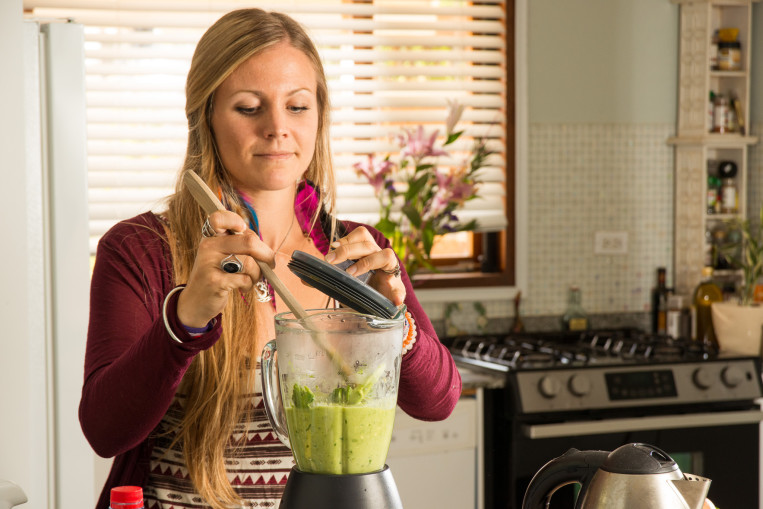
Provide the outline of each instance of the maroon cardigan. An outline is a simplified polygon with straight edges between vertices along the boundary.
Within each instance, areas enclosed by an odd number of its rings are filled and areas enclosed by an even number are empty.
[[[85,363],[85,375],[79,411],[81,427],[93,450],[102,457],[116,457],[96,508],[108,508],[110,487],[125,485],[144,485],[148,476],[152,444],[149,436],[164,416],[183,376],[197,353],[214,345],[221,335],[220,319],[210,331],[193,339],[178,321],[176,313],[178,291],[171,297],[167,307],[167,316],[174,333],[185,342],[179,343],[168,336],[162,316],[164,298],[175,286],[169,250],[161,221],[152,213],[145,213],[116,225],[103,236],[99,243],[91,284],[90,314]],[[403,357],[398,404],[408,415],[423,420],[442,420],[450,415],[460,395],[462,381],[449,352],[439,341],[430,321],[416,298],[408,276],[403,270],[402,277],[407,293],[405,303],[414,319],[418,333],[414,347]],[[382,249],[389,246],[388,240],[377,230],[366,226]],[[348,232],[357,227],[358,223],[344,222]]]

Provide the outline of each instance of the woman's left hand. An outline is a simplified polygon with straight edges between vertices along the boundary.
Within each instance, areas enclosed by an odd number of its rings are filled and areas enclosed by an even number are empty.
[[[373,270],[373,274],[367,283],[398,306],[404,303],[406,295],[406,290],[399,274],[399,262],[394,251],[390,248],[381,249],[367,229],[361,226],[352,231],[346,236],[331,244],[332,250],[325,257],[326,261],[332,264],[337,264],[347,260],[357,260],[354,264],[348,267],[346,271],[349,275],[357,276]]]

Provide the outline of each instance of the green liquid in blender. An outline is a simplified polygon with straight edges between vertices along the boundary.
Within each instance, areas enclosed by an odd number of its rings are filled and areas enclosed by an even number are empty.
[[[325,474],[357,474],[379,471],[384,467],[392,432],[396,407],[393,401],[389,407],[319,403],[312,402],[308,407],[287,406],[285,410],[288,425],[289,437],[298,468],[305,472]]]

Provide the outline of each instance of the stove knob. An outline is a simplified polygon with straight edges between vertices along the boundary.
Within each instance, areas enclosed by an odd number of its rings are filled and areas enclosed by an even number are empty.
[[[584,396],[588,394],[591,390],[592,386],[591,380],[586,376],[577,374],[572,376],[569,380],[568,385],[570,392],[576,396]]]
[[[705,390],[710,388],[713,384],[714,378],[711,372],[703,367],[699,367],[694,371],[693,375],[693,379],[694,385],[701,389]]]
[[[734,388],[744,381],[745,377],[745,373],[739,368],[735,366],[729,366],[724,368],[721,374],[721,378],[723,382],[726,386],[730,388]]]
[[[545,397],[550,399],[556,397],[561,391],[562,385],[558,379],[552,376],[546,375],[541,378],[538,385],[539,392]]]

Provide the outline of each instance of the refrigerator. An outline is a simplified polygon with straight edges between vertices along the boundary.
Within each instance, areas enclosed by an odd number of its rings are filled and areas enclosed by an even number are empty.
[[[11,480],[21,487],[29,500],[22,508],[61,509],[95,507],[94,456],[80,429],[77,411],[82,384],[89,301],[89,265],[86,148],[86,127],[83,26],[63,20],[32,21],[23,19],[21,1],[3,2],[0,11],[0,63],[5,75],[0,80],[0,151],[3,155],[4,208],[0,216],[0,229],[3,233],[0,250],[0,320],[3,325],[0,346],[0,463],[0,480]]]

